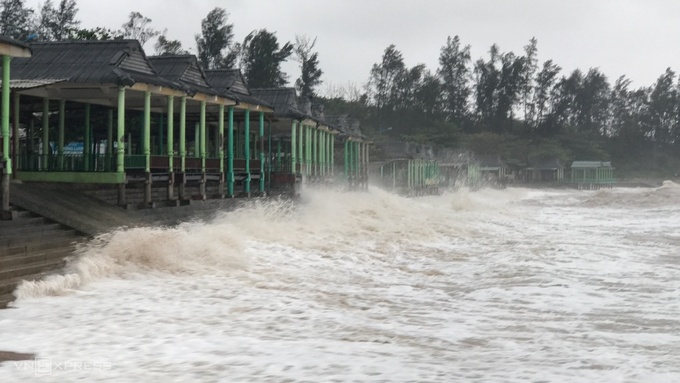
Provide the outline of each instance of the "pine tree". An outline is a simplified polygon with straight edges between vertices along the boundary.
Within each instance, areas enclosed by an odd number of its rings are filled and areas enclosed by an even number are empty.
[[[281,64],[286,61],[293,52],[293,46],[290,42],[286,42],[283,46],[279,46],[276,34],[263,29],[251,32],[244,40],[242,47],[242,67],[249,86],[256,88],[279,87],[284,86],[287,82],[287,75],[281,69]]]
[[[31,18],[33,14],[33,10],[26,7],[23,0],[2,0],[0,3],[0,34],[21,40],[26,39],[29,33],[31,22]]]
[[[213,8],[201,22],[201,34],[196,34],[195,38],[197,46],[198,58],[201,65],[204,69],[223,68],[232,69],[235,65],[238,48],[234,49],[231,46],[233,38],[233,24],[227,24],[228,14],[224,8]],[[232,48],[226,55],[225,52],[228,48]]]

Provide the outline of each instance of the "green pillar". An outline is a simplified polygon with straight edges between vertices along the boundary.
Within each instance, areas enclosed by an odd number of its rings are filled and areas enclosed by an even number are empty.
[[[143,127],[144,131],[143,140],[143,153],[145,157],[145,172],[150,174],[150,158],[151,154],[150,147],[150,134],[151,126],[150,128],[151,118],[151,94],[148,90],[144,94],[144,122]]]
[[[59,106],[59,112],[58,135],[58,147],[57,151],[58,155],[58,169],[64,171],[64,152],[65,130],[65,106],[66,102],[64,99],[60,99]]]
[[[9,161],[7,164],[9,167],[9,173],[6,174],[11,174],[12,168],[11,164],[14,160],[14,167],[19,165],[18,159],[20,150],[19,139],[19,130],[20,116],[19,118],[20,110],[20,94],[15,92],[13,103],[13,127],[14,132],[13,136],[14,154],[14,159],[13,161],[11,157],[8,157]]]
[[[233,197],[234,193],[234,106],[229,106],[228,113],[228,136],[227,159],[227,176],[228,192],[228,196]]]
[[[349,140],[345,140],[344,151],[344,170],[345,178],[349,179]]]
[[[44,97],[43,102],[42,127],[42,150],[43,154],[42,156],[43,160],[42,169],[47,171],[49,168],[49,99]],[[7,137],[9,138],[9,134]]]
[[[180,125],[179,138],[179,145],[180,167],[180,172],[184,174],[186,171],[186,108],[186,96],[182,96],[180,102],[180,112],[179,121]]]
[[[206,170],[206,102],[201,100],[200,107],[200,124],[199,122],[200,131],[199,135],[200,139],[200,145],[199,149],[200,151],[201,165],[201,169],[204,174]]]
[[[307,158],[306,156],[307,164],[307,174],[312,176],[313,172],[313,163],[312,158],[313,148],[312,127],[308,126],[307,127]]]
[[[304,126],[301,121],[299,125],[298,140],[298,163],[303,164],[304,162],[303,148],[304,146],[304,135],[303,137],[304,130]],[[300,166],[301,173],[302,175],[302,166]]]
[[[11,57],[6,55],[3,58],[2,105],[2,122],[3,152],[3,156],[2,160],[5,164],[4,169],[3,182],[9,182],[9,176],[12,171],[9,146],[10,138],[9,124],[10,106],[10,67]],[[9,210],[9,191],[7,191],[6,198],[3,198],[3,210]],[[9,189],[8,183],[6,186],[7,190]]]
[[[297,149],[296,144],[297,146],[296,137],[296,130],[297,126],[296,125],[296,121],[293,121],[291,127],[291,174],[296,174]]]
[[[125,87],[119,87],[118,92],[117,115],[117,151],[116,172],[120,174],[124,173],[125,140]]]
[[[159,135],[158,150],[157,155],[163,155],[164,132],[164,116],[161,112],[159,118]]]
[[[335,141],[336,135],[333,135],[331,141],[331,175],[334,176],[335,166],[334,167],[335,151]]]
[[[264,138],[264,112],[259,112],[259,130],[260,144],[261,146],[259,155],[260,163],[260,174],[259,187],[259,191],[263,193],[265,190],[265,173],[264,169],[265,157],[263,148]]]
[[[91,136],[91,104],[85,104],[85,117],[84,152],[84,171],[90,171],[91,147],[92,149]]]
[[[196,158],[200,158],[200,121],[195,123],[194,128],[194,152],[193,157]]]
[[[325,131],[321,131],[320,134],[320,143],[319,147],[320,151],[320,173],[322,176],[325,175],[325,163],[326,165],[325,156]]]
[[[105,161],[106,167],[105,171],[111,171],[112,167],[111,163],[113,147],[113,109],[107,109],[107,139]],[[59,157],[61,157],[62,150],[61,145],[62,145],[61,138],[61,117],[60,122],[59,150],[58,148]],[[61,99],[60,101],[60,117],[61,115]]]
[[[217,136],[218,146],[219,170],[221,174],[224,174],[224,105],[219,105],[218,114],[218,138]]]
[[[244,190],[249,196],[250,192],[250,183],[251,179],[250,168],[250,111],[246,109],[245,112],[244,131],[244,146],[245,166],[246,178],[244,182]]]
[[[167,96],[167,144],[168,168],[171,173],[174,171],[174,96]]]

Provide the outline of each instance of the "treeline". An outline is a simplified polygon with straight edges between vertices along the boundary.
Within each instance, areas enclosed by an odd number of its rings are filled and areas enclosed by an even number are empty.
[[[486,58],[472,60],[469,45],[463,45],[457,36],[448,38],[441,48],[438,68],[433,72],[421,64],[409,68],[404,63],[402,53],[393,45],[386,47],[380,62],[373,65],[364,93],[350,100],[335,98],[330,100],[331,110],[356,113],[373,127],[377,141],[396,134],[408,139],[441,146],[469,148],[480,154],[501,154],[509,164],[519,167],[556,158],[566,162],[576,159],[587,160],[614,160],[619,168],[629,172],[655,170],[661,172],[677,172],[680,143],[680,84],[675,73],[669,67],[653,85],[634,88],[626,75],[612,81],[597,68],[563,73],[562,68],[552,60],[539,63],[536,39],[531,39],[521,54],[503,51],[496,45],[492,45]]]
[[[282,63],[292,58],[299,63],[300,73],[294,84],[301,95],[314,96],[315,90],[321,82],[322,71],[319,67],[318,54],[313,51],[316,39],[311,39],[303,35],[297,36],[294,44],[290,42],[279,43],[275,33],[264,29],[255,29],[241,41],[236,41],[233,31],[233,24],[228,23],[228,14],[225,9],[217,7],[210,11],[202,21],[200,27],[200,32],[195,35],[196,46],[194,51],[202,66],[207,69],[221,68],[225,69],[240,68],[252,88],[279,87],[288,84],[288,75],[281,70]],[[149,41],[155,39],[154,50],[156,55],[179,54],[191,53],[179,41],[168,37],[168,29],[161,30],[154,27],[151,19],[133,11],[119,29],[112,29],[103,27],[87,28],[80,28],[81,21],[77,17],[78,9],[76,0],[61,0],[57,5],[50,0],[46,0],[38,10],[27,7],[24,0],[0,0],[0,34],[12,37],[21,41],[102,40],[117,39],[136,39],[144,46]]]

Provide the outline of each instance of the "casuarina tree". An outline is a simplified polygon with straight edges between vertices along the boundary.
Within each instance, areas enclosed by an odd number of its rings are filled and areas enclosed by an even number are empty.
[[[306,97],[314,96],[316,87],[322,83],[321,77],[324,72],[319,68],[318,53],[312,51],[316,42],[316,37],[312,41],[306,36],[296,36],[296,41],[294,51],[295,58],[300,63],[301,73],[300,77],[296,80],[295,85],[298,92],[301,96]]]
[[[204,69],[224,68],[229,69],[234,68],[238,53],[238,47],[232,47],[233,33],[233,24],[227,24],[228,14],[225,9],[217,7],[210,11],[206,17],[201,21],[201,34],[195,34],[199,62]]]
[[[263,29],[251,32],[244,40],[242,47],[242,67],[244,74],[250,86],[254,88],[281,87],[287,83],[287,76],[281,69],[281,64],[286,61],[293,52],[293,46],[290,42],[286,42],[283,46],[280,46],[276,34]]]

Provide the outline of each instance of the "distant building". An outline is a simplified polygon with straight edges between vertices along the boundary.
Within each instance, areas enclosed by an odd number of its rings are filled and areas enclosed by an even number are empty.
[[[571,172],[570,183],[577,187],[579,189],[590,189],[611,188],[615,182],[614,175],[614,169],[611,164],[611,162],[597,161],[574,161],[571,166]]]

